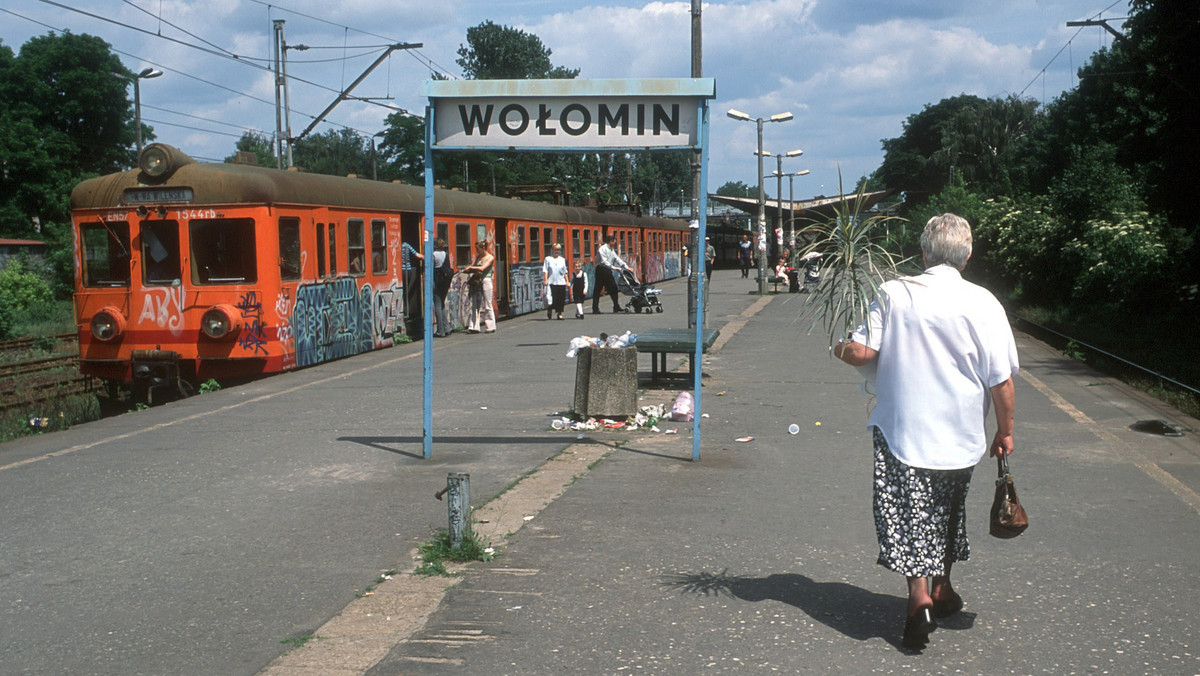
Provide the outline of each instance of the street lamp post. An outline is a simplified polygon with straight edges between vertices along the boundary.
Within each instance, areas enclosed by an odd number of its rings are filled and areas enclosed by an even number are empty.
[[[163,72],[153,68],[147,67],[133,77],[133,81],[135,93],[135,117],[137,149],[139,156],[143,147],[140,102],[140,80],[154,78],[161,76]]]
[[[798,149],[780,154],[773,155],[777,158],[777,170],[771,174],[777,178],[777,209],[775,227],[775,231],[778,235],[779,239],[782,239],[782,162],[785,157],[796,157],[803,154],[803,150]],[[761,153],[766,156],[772,156],[772,153],[765,152]],[[791,205],[789,203],[789,213],[791,209]],[[765,176],[762,178],[768,178],[771,176]]]
[[[789,236],[788,238],[789,246],[794,252],[795,248],[794,209],[794,177],[799,176],[803,176],[809,174],[810,170],[805,169],[800,171],[785,174],[789,179]]]
[[[759,295],[766,295],[767,289],[766,259],[767,249],[765,214],[765,198],[763,184],[763,163],[762,134],[764,122],[784,122],[792,119],[793,115],[789,112],[772,115],[768,118],[752,118],[749,114],[731,109],[727,113],[728,117],[741,121],[751,121],[756,123],[757,127],[758,182],[757,219],[758,276],[759,290]]]

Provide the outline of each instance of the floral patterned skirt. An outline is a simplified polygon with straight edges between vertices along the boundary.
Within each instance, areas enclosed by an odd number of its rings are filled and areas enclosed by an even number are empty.
[[[956,470],[934,470],[907,466],[893,455],[883,434],[878,428],[872,428],[875,453],[873,507],[880,553],[877,563],[908,577],[928,577],[945,575],[945,564],[968,560],[970,553],[966,524],[965,504],[974,467]]]

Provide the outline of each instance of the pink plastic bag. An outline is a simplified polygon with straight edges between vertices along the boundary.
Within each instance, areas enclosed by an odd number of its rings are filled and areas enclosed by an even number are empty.
[[[675,421],[688,422],[693,421],[694,401],[691,393],[687,391],[683,391],[677,397],[671,409],[671,420]]]

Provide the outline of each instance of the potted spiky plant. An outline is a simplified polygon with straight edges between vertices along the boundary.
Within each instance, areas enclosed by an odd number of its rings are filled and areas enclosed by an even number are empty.
[[[866,213],[865,183],[860,185],[852,201],[847,199],[841,185],[841,176],[839,170],[839,190],[840,200],[830,217],[811,221],[805,232],[812,240],[800,250],[801,257],[819,255],[821,262],[820,280],[812,291],[803,313],[811,316],[810,333],[819,323],[825,327],[831,348],[865,321],[871,304],[878,294],[880,285],[888,279],[897,276],[901,267],[911,260],[890,251],[882,244],[888,225],[906,221],[896,216],[879,213]]]

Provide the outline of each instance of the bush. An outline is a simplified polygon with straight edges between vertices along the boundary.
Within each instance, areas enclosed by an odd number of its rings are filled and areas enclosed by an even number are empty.
[[[1089,221],[1080,236],[1067,243],[1064,254],[1079,262],[1079,271],[1072,290],[1072,298],[1075,303],[1085,303],[1099,299],[1122,307],[1144,295],[1143,291],[1161,282],[1165,275],[1168,261],[1168,249],[1161,235],[1162,221],[1142,211],[1134,214],[1117,214],[1113,222],[1102,220]]]
[[[41,321],[50,316],[55,305],[51,286],[42,276],[26,270],[23,261],[14,259],[0,271],[0,340],[12,338],[17,323],[31,319]]]

